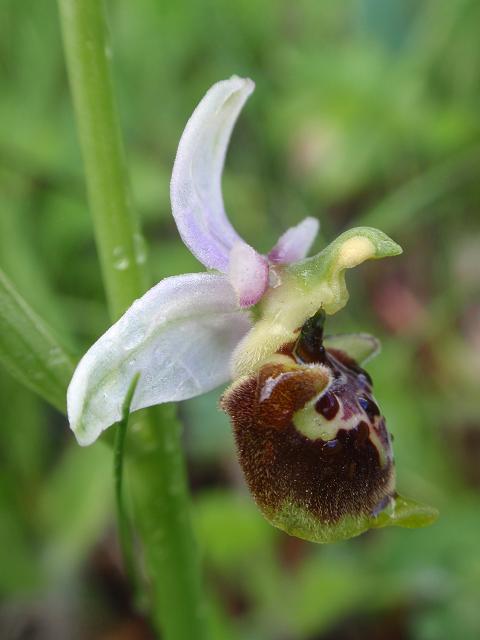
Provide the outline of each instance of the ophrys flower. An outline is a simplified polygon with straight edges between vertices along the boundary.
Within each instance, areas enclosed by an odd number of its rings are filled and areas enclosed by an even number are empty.
[[[242,465],[253,494],[268,520],[290,532],[320,542],[357,534],[371,526],[420,523],[432,515],[414,506],[397,501],[391,445],[385,423],[371,395],[367,374],[353,360],[364,360],[378,350],[377,340],[364,334],[323,338],[323,318],[343,308],[348,298],[343,272],[367,259],[398,255],[401,247],[379,230],[363,227],[345,232],[315,257],[306,258],[318,229],[318,221],[309,217],[285,232],[267,256],[259,253],[239,236],[226,217],[220,183],[227,146],[236,118],[254,87],[252,80],[235,77],[212,86],[188,122],[180,142],[171,180],[172,212],[184,243],[209,271],[166,278],[146,293],[92,346],[79,363],[67,393],[69,422],[80,444],[91,444],[106,428],[120,419],[124,400],[134,376],[139,375],[131,405],[132,410],[196,396],[233,379],[233,384],[221,403],[233,420]],[[255,305],[255,319],[249,309]]]

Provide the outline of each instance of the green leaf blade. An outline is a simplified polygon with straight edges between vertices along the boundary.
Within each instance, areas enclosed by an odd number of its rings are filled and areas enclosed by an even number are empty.
[[[73,359],[49,327],[16,290],[4,273],[0,269],[0,361],[9,373],[21,383],[38,394],[58,409],[65,412],[66,390],[74,368]]]

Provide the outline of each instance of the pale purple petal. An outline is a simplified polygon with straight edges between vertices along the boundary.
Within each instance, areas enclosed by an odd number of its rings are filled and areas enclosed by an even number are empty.
[[[186,399],[208,391],[230,379],[229,365],[232,351],[252,326],[248,312],[239,310],[235,292],[225,276],[203,273],[172,277],[163,280],[135,302],[117,322],[92,346],[79,363],[68,389],[67,403],[70,425],[81,445],[90,444],[109,426],[120,419],[124,400],[134,376],[139,372],[140,376],[131,404],[133,410],[161,403]]]
[[[265,257],[256,252],[253,248],[242,241],[234,245],[231,252],[228,274],[229,279],[237,295],[239,303],[241,307],[248,307],[257,303],[261,298],[265,292],[268,286],[268,262]]]
[[[186,126],[179,144],[172,175],[171,186],[171,197],[172,211],[180,234],[187,247],[206,267],[226,272],[228,268],[230,249],[240,238],[230,223],[225,212],[221,188],[221,179],[227,148],[233,127],[244,104],[254,89],[254,84],[251,80],[232,76],[231,78],[213,85],[198,105]]]
[[[302,259],[306,257],[315,239],[319,229],[319,222],[316,218],[308,217],[297,225],[288,229],[279,239],[277,243],[268,255],[270,261],[277,264],[288,264]]]

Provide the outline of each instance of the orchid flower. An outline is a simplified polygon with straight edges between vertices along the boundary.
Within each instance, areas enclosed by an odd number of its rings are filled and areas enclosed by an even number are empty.
[[[397,496],[390,436],[372,395],[371,380],[359,364],[379,352],[378,340],[367,334],[323,337],[324,316],[334,314],[348,302],[344,271],[370,258],[374,259],[401,254],[400,246],[379,230],[363,227],[345,232],[316,256],[306,258],[320,226],[317,220],[309,217],[285,232],[267,255],[259,253],[239,236],[226,216],[221,189],[221,178],[230,135],[241,110],[254,88],[253,81],[234,76],[211,87],[191,116],[180,141],[171,179],[171,210],[183,242],[208,271],[165,278],[139,299],[83,356],[70,383],[67,400],[70,425],[80,445],[92,444],[104,430],[122,418],[123,403],[135,376],[138,380],[130,406],[133,411],[156,404],[192,398],[232,380],[232,385],[224,394],[220,405],[230,415],[246,480],[262,512],[275,525],[301,537],[322,542],[355,535],[370,527],[391,524],[419,526],[432,520],[432,511]]]

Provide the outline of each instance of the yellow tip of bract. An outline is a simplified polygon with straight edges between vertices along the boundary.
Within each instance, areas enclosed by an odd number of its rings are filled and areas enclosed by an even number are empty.
[[[346,240],[340,247],[338,255],[338,264],[340,268],[351,268],[360,264],[366,260],[375,256],[375,246],[367,237],[361,236],[355,236]]]
[[[291,270],[296,273],[316,270],[317,276],[326,277],[330,272],[353,267],[368,259],[376,259],[395,256],[402,253],[402,249],[398,244],[382,231],[371,227],[357,227],[343,233],[327,246],[323,251],[316,255],[292,266]]]
[[[354,234],[343,241],[338,250],[337,267],[346,269],[354,267],[369,259],[376,259],[386,257],[394,256],[402,253],[402,248],[387,236],[378,230],[366,228],[353,229]],[[374,239],[370,237],[370,235],[374,236]]]

